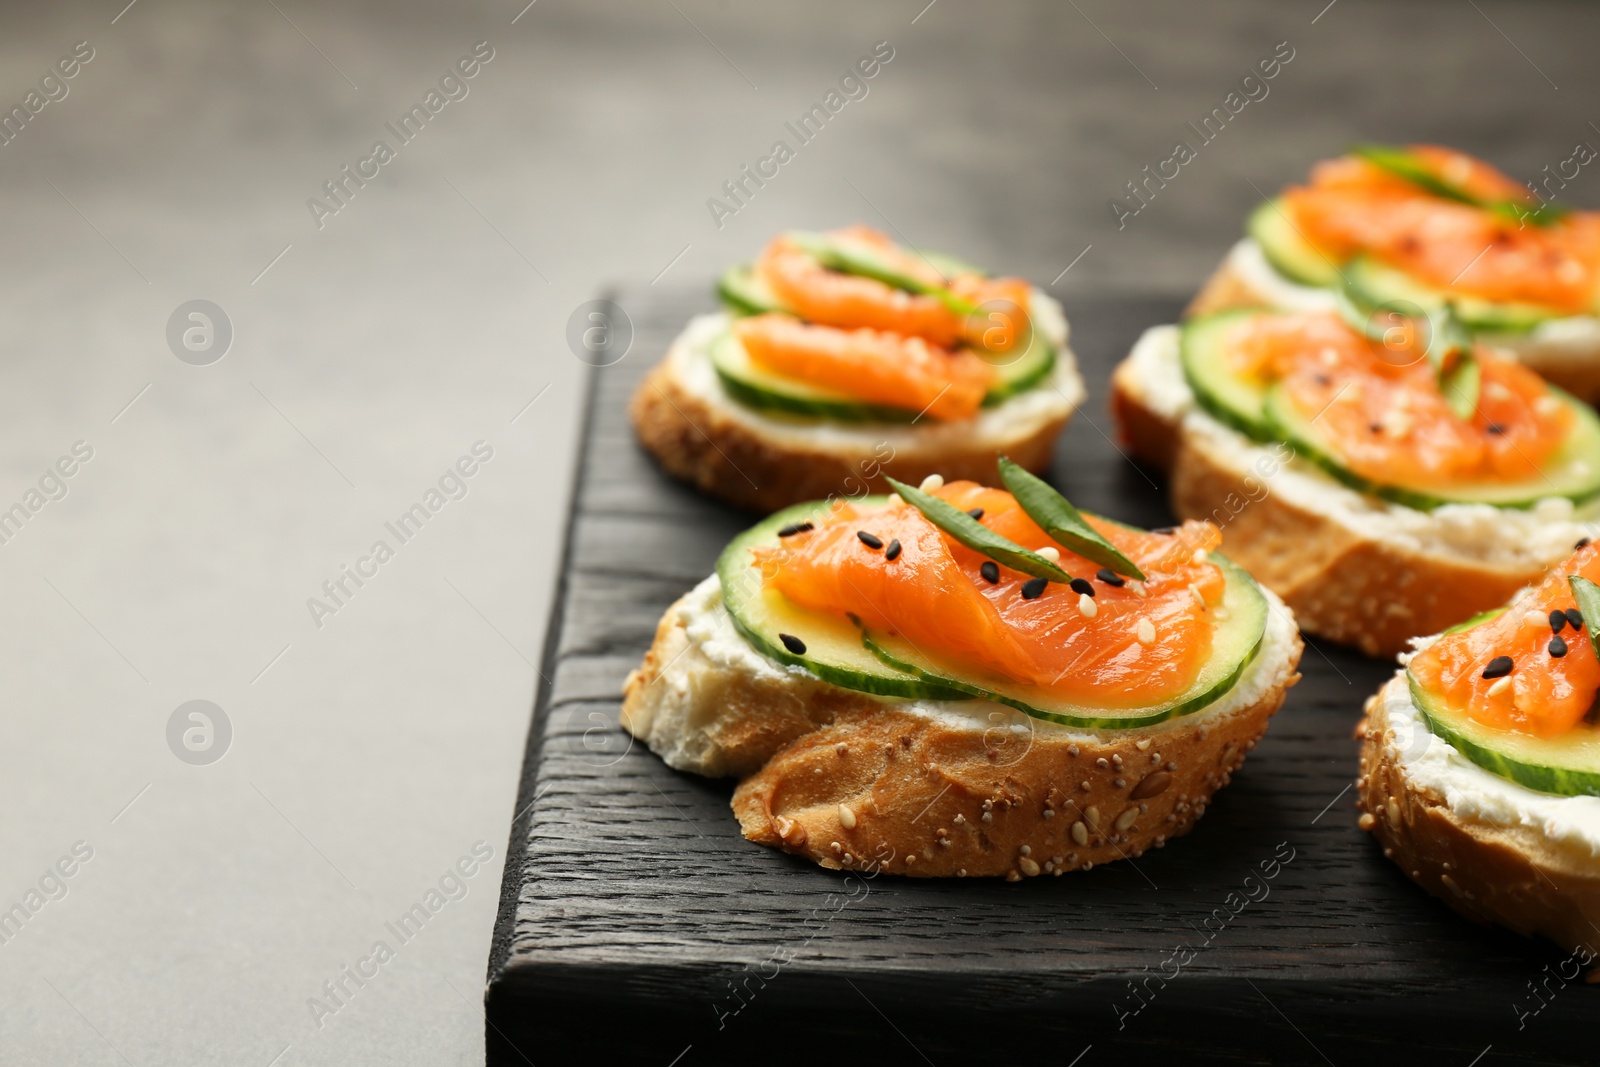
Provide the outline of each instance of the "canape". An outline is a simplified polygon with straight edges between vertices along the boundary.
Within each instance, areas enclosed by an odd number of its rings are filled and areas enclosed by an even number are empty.
[[[1001,452],[1033,471],[1047,466],[1057,437],[1086,393],[1067,342],[1067,323],[1056,301],[1018,278],[993,278],[950,257],[904,249],[872,229],[856,226],[826,233],[788,232],[772,240],[753,265],[728,270],[718,286],[724,312],[694,318],[635,393],[629,414],[641,442],[669,473],[731,503],[766,512],[805,500],[885,491],[889,475],[916,483],[931,472],[993,482]]]
[[[1297,675],[1301,644],[1291,613],[1238,566],[1215,552],[1219,532],[1206,521],[1151,533],[1077,511],[1041,479],[1002,459],[1003,490],[930,476],[918,487],[890,480],[893,496],[805,503],[779,512],[732,541],[712,575],[667,610],[644,662],[626,681],[622,723],[673,768],[704,775],[739,777],[731,804],[745,836],[833,868],[870,867],[896,874],[1019,878],[1077,870],[1144,853],[1188,831],[1255,745]]]
[[[1358,786],[1362,828],[1372,831],[1390,857],[1410,878],[1465,916],[1549,938],[1567,949],[1600,945],[1600,727],[1596,724],[1600,679],[1595,643],[1600,617],[1600,548],[1586,544],[1538,583],[1483,617],[1421,641],[1405,667],[1367,703]]]

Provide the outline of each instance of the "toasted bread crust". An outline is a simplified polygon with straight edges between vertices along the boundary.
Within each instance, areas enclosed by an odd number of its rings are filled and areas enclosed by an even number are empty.
[[[707,709],[712,746],[725,749],[695,770],[740,776],[731,804],[746,837],[837,869],[867,869],[921,877],[994,876],[1013,880],[1135,857],[1189,831],[1254,746],[1298,676],[1301,643],[1297,634],[1276,682],[1249,706],[1221,714],[1202,712],[1137,731],[1106,732],[1089,741],[995,705],[992,726],[979,728],[789,674],[780,681],[729,670],[696,682],[691,700]],[[676,604],[663,619],[650,652],[626,683],[622,725],[654,744],[650,692],[688,643]]]
[[[1592,351],[1549,352],[1537,349],[1507,353],[1551,383],[1590,404],[1600,403],[1600,347]],[[1256,289],[1232,266],[1231,258],[1225,258],[1184,311],[1185,318],[1240,308],[1273,306],[1270,296]],[[1495,338],[1491,336],[1486,339],[1493,345]]]
[[[1369,700],[1359,731],[1363,738],[1357,787],[1362,827],[1375,835],[1385,852],[1412,880],[1470,920],[1502,925],[1524,935],[1542,935],[1568,949],[1600,947],[1600,862],[1581,863],[1554,849],[1535,826],[1498,826],[1452,813],[1445,798],[1409,779],[1392,738],[1384,702],[1376,697]]]
[[[1500,604],[1543,572],[1541,567],[1510,567],[1428,553],[1370,537],[1329,517],[1268,492],[1250,471],[1236,469],[1182,431],[1181,425],[1147,406],[1126,361],[1113,376],[1113,406],[1132,454],[1169,471],[1172,508],[1181,518],[1222,519],[1223,551],[1286,601],[1305,632],[1355,646],[1368,655],[1389,657],[1406,650],[1409,638],[1439,631]]]
[[[998,441],[896,445],[886,457],[883,446],[830,443],[826,446],[799,447],[769,437],[682,386],[669,360],[654,368],[634,393],[628,413],[641,443],[670,474],[713,496],[764,514],[797,503],[839,495],[854,496],[888,491],[887,476],[915,485],[932,472],[951,480],[967,479],[990,485],[998,481],[997,456],[1002,453],[1033,472],[1047,469],[1055,443],[1068,417],[1053,418],[1031,431]]]

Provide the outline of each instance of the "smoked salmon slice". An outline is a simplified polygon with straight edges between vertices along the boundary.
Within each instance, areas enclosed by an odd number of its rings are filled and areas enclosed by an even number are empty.
[[[1573,413],[1551,395],[1546,383],[1535,373],[1480,347],[1475,353],[1481,384],[1476,407],[1468,420],[1455,415],[1439,386],[1437,372],[1421,350],[1427,341],[1409,334],[1384,342],[1371,340],[1330,312],[1265,314],[1244,319],[1229,336],[1229,354],[1238,373],[1261,382],[1282,381],[1295,407],[1315,421],[1318,430],[1350,470],[1376,482],[1393,485],[1427,485],[1525,481],[1537,477],[1546,461],[1563,445],[1573,424]]]
[[[1086,519],[1146,574],[1145,582],[1124,578],[1058,546],[1061,567],[1074,576],[1073,584],[1048,583],[1000,565],[949,537],[914,507],[895,501],[877,507],[841,502],[810,528],[754,553],[767,585],[803,608],[857,620],[870,631],[899,635],[925,656],[960,669],[1039,687],[1052,697],[1110,708],[1145,707],[1183,694],[1209,658],[1227,580],[1206,555],[1220,543],[1220,532],[1210,523],[1192,521],[1165,533],[1136,531],[1087,515]],[[933,495],[972,514],[995,532],[1029,549],[1056,545],[1008,492],[956,481],[933,491]]]
[[[754,362],[776,373],[864,400],[918,411],[935,420],[957,420],[973,416],[997,375],[995,368],[969,351],[943,349],[920,337],[872,329],[844,329],[802,323],[784,314],[767,314],[736,320],[731,328]]]
[[[1503,211],[1440,197],[1364,159],[1346,156],[1314,167],[1309,185],[1284,191],[1284,207],[1306,239],[1337,263],[1364,252],[1439,289],[1494,301],[1528,303],[1570,315],[1591,312],[1600,297],[1600,214],[1578,211],[1540,226]],[[1531,212],[1539,203],[1523,186],[1483,162],[1445,148],[1421,145],[1408,149],[1411,157],[1444,181],[1474,197]]]
[[[1569,562],[1551,571],[1534,590],[1497,617],[1455,634],[1446,634],[1411,659],[1409,671],[1428,692],[1440,695],[1450,706],[1463,709],[1469,718],[1491,728],[1516,731],[1543,738],[1555,737],[1576,727],[1594,705],[1600,685],[1600,667],[1567,579],[1575,574],[1600,583],[1600,546],[1584,545]]]

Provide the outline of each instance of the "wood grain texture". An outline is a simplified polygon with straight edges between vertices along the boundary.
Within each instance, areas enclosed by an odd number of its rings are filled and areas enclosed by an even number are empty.
[[[677,774],[616,728],[620,684],[648,646],[661,611],[711,568],[724,543],[754,519],[698,497],[659,473],[633,442],[623,412],[630,390],[688,317],[710,305],[702,291],[622,293],[637,334],[627,359],[595,373],[565,556],[511,840],[486,994],[490,1062],[694,1064],[811,1059],[848,1052],[903,1064],[1048,1055],[1064,1065],[1092,1045],[1085,1067],[1121,1053],[1168,1054],[1196,1063],[1474,1062],[1551,1064],[1592,1062],[1582,1028],[1596,990],[1551,979],[1564,955],[1551,947],[1471,925],[1413,886],[1355,826],[1356,725],[1362,704],[1393,668],[1341,648],[1308,642],[1301,682],[1253,755],[1190,836],[1132,862],[1019,883],[868,878],[830,871],[742,840],[728,805],[732,784]],[[1104,406],[1108,374],[1144,327],[1176,316],[1179,300],[1101,299],[1067,307],[1091,396],[1059,446],[1054,481],[1076,503],[1144,526],[1172,521],[1158,477],[1120,456]],[[1261,899],[1240,906],[1249,875],[1292,850],[1293,858],[1250,891]],[[1129,984],[1144,981],[1143,1010]]]

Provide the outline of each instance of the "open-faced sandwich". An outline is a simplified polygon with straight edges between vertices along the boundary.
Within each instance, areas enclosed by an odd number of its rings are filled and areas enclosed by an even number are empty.
[[[1471,918],[1550,938],[1566,948],[1597,944],[1600,914],[1600,668],[1595,649],[1600,620],[1600,546],[1586,545],[1509,604],[1437,636],[1419,640],[1406,666],[1367,703],[1358,786],[1363,827],[1376,835],[1388,856],[1418,884]]]
[[[1302,644],[1290,613],[1242,569],[1214,552],[1219,532],[1205,521],[1149,533],[1077,511],[1047,484],[1002,458],[1003,490],[929,476],[919,488],[891,480],[894,496],[802,504],[778,513],[732,541],[709,577],[666,611],[644,664],[626,680],[622,724],[676,769],[739,779],[732,805],[746,837],[834,868],[866,867],[908,875],[1024,877],[1080,869],[1141,853],[1189,830],[1257,741],[1297,675]]]
[[[629,413],[641,441],[668,472],[728,501],[763,512],[811,499],[885,491],[887,475],[914,482],[933,472],[993,482],[997,455],[1005,452],[1031,471],[1044,469],[1066,420],[1086,394],[1067,342],[1066,321],[1057,302],[1019,278],[994,278],[949,257],[903,249],[877,231],[858,226],[826,233],[788,232],[772,240],[753,265],[729,269],[718,288],[726,312],[694,318],[637,390]]]
[[[1355,286],[1376,302],[1405,301],[1431,311],[1448,303],[1483,342],[1508,351],[1549,380],[1590,403],[1600,399],[1600,213],[1571,211],[1470,156],[1446,148],[1419,145],[1410,147],[1362,146],[1347,156],[1316,165],[1306,186],[1290,187],[1252,213],[1245,238],[1234,247],[1190,308],[1193,315],[1249,305],[1298,310],[1331,309],[1340,286]],[[1555,195],[1548,178],[1543,193]]]
[[[1209,519],[1221,527],[1226,552],[1292,606],[1304,632],[1355,645],[1371,655],[1395,655],[1415,636],[1439,631],[1501,602],[1570,552],[1600,508],[1600,424],[1593,411],[1521,365],[1471,341],[1446,312],[1408,320],[1354,307],[1346,297],[1340,312],[1242,310],[1212,314],[1148,330],[1113,376],[1113,402],[1126,442],[1137,456],[1169,470],[1173,510],[1182,517]]]

